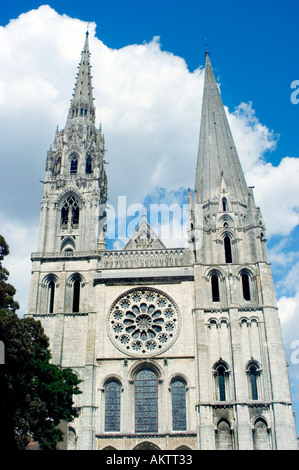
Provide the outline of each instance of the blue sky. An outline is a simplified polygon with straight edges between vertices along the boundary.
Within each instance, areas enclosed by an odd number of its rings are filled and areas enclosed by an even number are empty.
[[[48,1],[49,8],[39,8],[44,2],[29,1],[1,2],[0,33],[2,45],[0,55],[0,115],[2,130],[0,139],[2,172],[0,190],[0,226],[12,250],[6,265],[11,273],[11,281],[17,288],[22,314],[26,312],[30,277],[30,253],[36,249],[41,191],[39,180],[43,178],[46,152],[53,141],[56,124],[64,126],[87,23],[91,22],[91,49],[98,120],[102,122],[106,140],[110,197],[128,187],[128,202],[146,203],[178,199],[181,203],[186,195],[186,188],[193,185],[198,138],[205,49],[209,48],[213,69],[220,84],[223,103],[228,107],[230,121],[248,184],[255,186],[255,197],[262,210],[268,230],[268,250],[280,305],[283,336],[286,349],[297,420],[299,415],[299,365],[292,358],[294,340],[299,340],[298,310],[299,306],[299,157],[298,140],[299,104],[291,103],[292,82],[299,79],[298,50],[298,0],[204,1],[127,0],[117,1]],[[134,169],[133,181],[125,171],[125,163]],[[144,181],[141,167],[148,161],[152,164],[143,169],[148,176]],[[132,126],[128,121],[127,104],[131,106]],[[136,125],[143,122],[144,132],[136,132]],[[108,64],[114,72],[112,79],[106,72]],[[42,87],[42,96],[29,81]],[[141,165],[140,155],[145,155]],[[151,126],[145,127],[151,118]]]
[[[162,49],[184,58],[190,71],[202,64],[205,46],[207,42],[214,65],[214,71],[225,85],[222,92],[223,100],[230,109],[242,101],[252,101],[260,120],[280,134],[279,149],[271,159],[278,162],[283,155],[296,155],[298,148],[296,125],[298,121],[298,109],[290,101],[291,90],[290,85],[293,80],[298,79],[298,20],[299,6],[297,0],[253,0],[249,2],[237,0],[215,0],[211,2],[197,0],[184,2],[163,0],[113,0],[108,2],[97,0],[84,2],[78,1],[55,1],[45,2],[31,1],[1,2],[1,24],[5,25],[10,19],[15,18],[20,14],[47,3],[59,13],[86,21],[93,21],[97,23],[97,36],[109,47],[118,49],[129,44],[148,42],[155,36],[160,36]]]

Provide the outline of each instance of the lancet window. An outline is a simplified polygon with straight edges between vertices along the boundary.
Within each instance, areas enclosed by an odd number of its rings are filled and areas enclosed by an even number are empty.
[[[174,431],[182,431],[186,430],[186,386],[185,382],[181,378],[177,378],[171,383],[172,405],[172,422]]]
[[[136,374],[135,389],[135,428],[136,432],[158,432],[158,382],[156,373],[151,369],[147,368],[143,368]]]
[[[77,201],[73,196],[69,196],[66,200],[61,210],[61,227],[64,229],[70,229],[70,228],[74,229],[78,228],[79,224],[79,206]]]
[[[79,278],[78,278],[74,280],[73,287],[73,302],[72,309],[73,313],[78,313],[80,310],[80,293],[81,283]]]
[[[229,373],[227,364],[224,361],[220,360],[215,364],[214,369],[215,383],[216,399],[222,401],[226,401],[227,399],[228,389],[227,389],[229,378]]]
[[[219,302],[220,300],[219,282],[219,278],[217,274],[213,274],[211,277],[211,282],[212,298],[213,302]]]
[[[229,236],[227,236],[229,235],[225,236],[224,241],[225,260],[226,263],[232,263],[232,255],[231,240]]]
[[[51,280],[48,285],[49,305],[48,311],[49,313],[53,313],[54,309],[54,305],[55,287],[55,282],[52,280]]]
[[[247,272],[242,272],[241,276],[242,282],[242,288],[243,296],[244,300],[248,301],[251,300],[250,285],[250,280],[249,276]]]
[[[105,432],[120,432],[120,423],[121,387],[119,381],[115,379],[111,379],[106,385],[105,390]]]
[[[252,361],[248,364],[247,371],[248,378],[249,384],[249,390],[250,398],[253,400],[259,400],[258,383],[260,371],[259,367],[256,361]]]

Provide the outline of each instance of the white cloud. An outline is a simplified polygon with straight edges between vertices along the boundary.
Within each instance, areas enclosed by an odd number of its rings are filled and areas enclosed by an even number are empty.
[[[256,116],[251,103],[241,103],[236,109],[234,113],[228,115],[234,137],[248,185],[255,187],[254,192],[256,203],[261,206],[262,211],[268,232],[268,236],[275,234],[284,235],[288,235],[299,222],[299,187],[298,183],[299,167],[299,158],[284,157],[277,167],[266,162],[265,155],[269,152],[274,151],[279,141],[279,136],[265,126],[261,124]]]
[[[279,136],[258,121],[251,103],[241,103],[232,114],[227,113],[234,138],[248,185],[255,187],[254,192],[256,203],[261,206],[262,211],[266,224],[268,236],[276,234],[283,235],[288,235],[299,222],[299,187],[298,183],[299,167],[299,158],[291,157],[284,157],[277,167],[266,161],[265,155],[275,150],[279,141]]]
[[[288,297],[284,296],[282,297],[278,300],[279,314],[282,326],[283,325],[288,325],[286,324],[295,325],[294,320],[297,315],[298,317],[299,311],[299,292],[293,297]],[[299,340],[299,323],[298,325],[298,329],[296,333],[297,334]]]
[[[298,283],[299,275],[299,261],[296,262],[293,262],[284,278],[280,282],[279,284],[283,291],[290,293],[291,292],[297,292],[298,289],[298,298],[299,296],[299,287]],[[299,253],[297,251],[296,256],[297,257],[293,256],[293,260],[295,261],[296,260],[294,259],[299,257]]]
[[[158,36],[149,43],[129,45],[118,50],[109,48],[94,36],[96,24],[91,24],[90,35],[90,48],[92,55],[94,95],[96,99],[98,123],[102,121],[106,142],[108,167],[107,165],[110,203],[116,203],[117,195],[127,195],[128,204],[141,201],[157,186],[165,187],[169,191],[190,187],[194,184],[204,73],[202,67],[190,74],[183,59],[161,49]],[[4,99],[0,112],[3,122],[1,147],[4,155],[9,157],[2,162],[2,170],[7,176],[1,189],[7,197],[6,211],[24,220],[28,217],[37,217],[37,203],[40,199],[41,191],[39,180],[43,178],[46,151],[54,140],[55,125],[64,126],[78,63],[86,29],[86,23],[57,13],[45,4],[38,9],[23,14],[0,31],[3,46],[0,53]],[[298,222],[299,217],[293,195],[299,191],[295,176],[298,171],[299,159],[284,158],[278,168],[263,162],[264,155],[275,148],[277,136],[258,120],[251,104],[241,103],[234,112],[227,113],[246,176],[248,184],[255,185],[255,196],[262,209],[269,233],[287,234]],[[22,195],[22,205],[18,204],[20,191]],[[15,135],[13,139],[5,139],[5,135]]]
[[[270,261],[275,267],[275,268],[280,270],[285,268],[289,268],[299,257],[299,252],[291,249],[288,245],[288,237],[282,237],[280,241],[277,241],[275,245],[268,250],[268,254]]]
[[[161,49],[159,38],[155,36],[150,43],[129,45],[118,50],[110,48],[95,37],[95,23],[90,24],[90,43],[95,103],[97,107],[97,123],[102,122],[107,147],[109,204],[117,205],[118,195],[127,195],[127,204],[164,201],[170,203],[183,200],[182,190],[194,185],[204,74],[202,66],[190,74],[183,59]],[[37,249],[37,234],[42,187],[39,181],[44,175],[46,152],[53,142],[56,125],[64,127],[87,24],[82,21],[59,14],[46,5],[28,12],[0,28],[0,62],[1,174],[5,175],[0,184],[1,211],[0,231],[6,238],[12,253],[4,262],[11,274],[10,281],[17,289],[17,299],[21,304],[21,315],[27,311],[31,266],[30,253]],[[276,148],[279,143],[278,136],[258,119],[251,103],[242,103],[233,111],[226,110],[248,185],[253,185],[256,202],[261,207],[269,235],[278,234],[287,237],[299,222],[298,202],[299,198],[299,159],[285,156],[277,167],[266,161],[265,156]],[[279,299],[280,315],[284,340],[289,358],[293,341],[299,339],[298,321],[299,297],[295,284],[299,274],[297,263],[282,282],[292,282],[294,292]],[[286,253],[283,243],[271,253],[276,264],[286,269],[298,259],[298,252]],[[299,373],[292,363],[290,369],[294,381],[299,384]],[[175,233],[180,234],[180,221],[175,219]],[[117,240],[113,246],[120,249],[124,244]]]
[[[256,202],[261,205],[268,231],[269,234],[273,234],[288,235],[299,222],[299,187],[298,183],[299,167],[299,158],[290,157],[286,157],[281,160],[278,166],[274,166],[270,163],[262,164],[257,164],[249,173],[249,180],[254,181]]]
[[[127,195],[127,204],[142,203],[147,196],[150,200],[162,186],[165,190],[168,198],[185,188],[193,187],[194,183],[202,97],[204,72],[201,66],[191,74],[183,59],[161,49],[159,38],[155,36],[150,43],[129,45],[118,50],[110,48],[94,36],[96,25],[92,23],[90,27],[90,44],[95,102],[97,107],[97,123],[102,122],[107,147],[109,204],[116,204],[118,195]],[[53,141],[56,125],[64,127],[87,24],[56,12],[48,6],[44,5],[21,16],[0,29],[2,47],[0,51],[1,83],[1,97],[0,115],[2,119],[1,146],[1,170],[5,177],[1,185],[2,215],[13,227],[16,222],[24,227],[38,225],[42,187],[39,181],[44,175],[46,152]],[[263,160],[266,153],[275,149],[278,137],[257,119],[251,103],[242,103],[232,112],[226,110],[249,186],[254,184],[256,201],[261,206],[269,234],[276,233],[286,235],[299,223],[298,204],[299,188],[296,177],[299,169],[299,159],[285,157],[276,168]],[[23,245],[19,260],[25,259],[35,247],[28,249],[29,241]],[[31,237],[30,230],[26,229],[24,236]]]
[[[1,236],[3,235],[9,246],[10,254],[3,260],[3,265],[10,273],[8,281],[11,284],[16,288],[15,300],[19,302],[20,306],[19,315],[22,316],[27,312],[28,306],[28,298],[31,274],[32,264],[30,258],[30,254],[35,251],[37,246],[38,226],[28,226],[19,221],[7,220],[1,216],[0,217]]]
[[[264,160],[264,156],[266,152],[274,150],[276,146],[278,136],[276,135],[264,125],[259,122],[251,103],[241,103],[231,115],[227,110],[228,118],[230,125],[238,151],[243,170],[247,174],[258,164],[263,164]]]
[[[278,302],[279,312],[280,319],[284,344],[286,352],[287,361],[289,365],[289,370],[293,399],[295,402],[299,402],[299,291],[292,297],[281,297]]]

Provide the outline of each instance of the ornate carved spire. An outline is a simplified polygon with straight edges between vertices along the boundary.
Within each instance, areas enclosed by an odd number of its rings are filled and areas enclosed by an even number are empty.
[[[87,30],[83,51],[81,54],[81,60],[79,66],[79,70],[76,78],[76,82],[67,120],[67,125],[73,121],[78,119],[91,121],[94,125],[95,119],[95,109],[93,101],[92,82],[89,47],[89,34]]]

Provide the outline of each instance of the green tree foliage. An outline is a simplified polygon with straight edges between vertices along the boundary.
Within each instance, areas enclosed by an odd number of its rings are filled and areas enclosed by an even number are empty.
[[[15,311],[19,308],[18,303],[14,300],[15,290],[7,281],[9,273],[1,264],[2,259],[9,253],[9,248],[2,236],[0,236],[0,339],[5,345],[5,363],[0,365],[0,438],[1,448],[5,450],[24,450],[30,441],[35,441],[39,443],[41,449],[54,450],[63,437],[58,425],[62,420],[71,421],[77,416],[77,412],[73,405],[72,395],[80,393],[79,386],[80,381],[75,373],[70,369],[64,369],[52,363],[48,340],[40,322],[30,317],[19,318]]]
[[[8,280],[9,273],[6,269],[2,267],[2,261],[9,253],[9,248],[3,236],[0,235],[0,312],[5,311],[3,310],[14,312],[19,308],[19,304],[13,298],[16,292],[15,288],[11,284],[7,283],[7,278]]]

